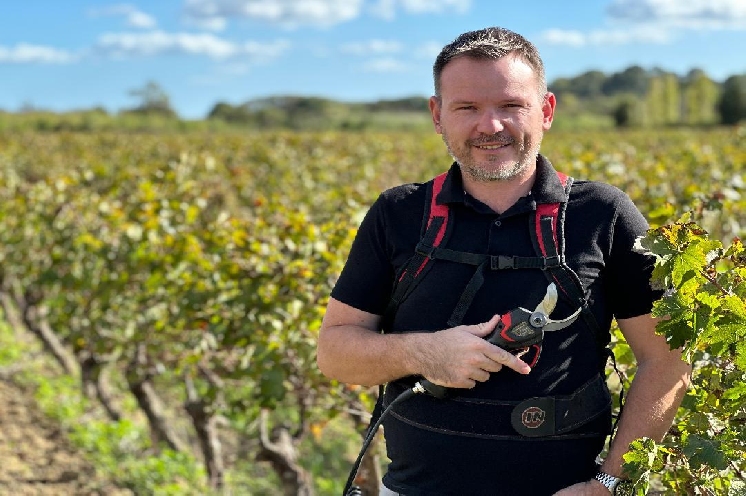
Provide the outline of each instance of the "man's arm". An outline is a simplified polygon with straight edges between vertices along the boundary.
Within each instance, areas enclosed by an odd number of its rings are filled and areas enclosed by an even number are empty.
[[[344,382],[369,386],[385,383],[408,375],[420,375],[434,383],[448,387],[471,388],[478,382],[487,381],[490,373],[499,371],[504,365],[524,374],[530,371],[529,366],[518,357],[482,339],[495,329],[500,317],[495,315],[490,321],[474,325],[464,325],[436,332],[417,332],[398,334],[382,334],[378,332],[381,316],[368,313],[331,298],[320,330],[317,353],[317,362],[320,369],[326,376]]]
[[[603,472],[619,477],[623,477],[623,455],[628,451],[630,443],[638,438],[647,437],[660,442],[671,425],[690,381],[691,366],[682,360],[679,350],[670,350],[664,337],[655,333],[656,320],[648,314],[638,317],[617,320],[619,327],[635,356],[638,368],[627,395],[622,415],[607,456],[601,468]],[[593,480],[585,483],[577,484],[557,493],[558,496],[581,495],[608,495],[609,491],[597,481]]]
[[[616,476],[622,475],[623,456],[628,450],[631,442],[638,438],[647,437],[660,442],[671,425],[690,381],[691,373],[691,366],[682,360],[679,350],[671,350],[664,337],[655,333],[656,320],[649,315],[617,320],[621,331],[635,356],[637,364],[637,371],[630,387],[616,434],[612,441],[608,455],[602,467],[603,471]]]

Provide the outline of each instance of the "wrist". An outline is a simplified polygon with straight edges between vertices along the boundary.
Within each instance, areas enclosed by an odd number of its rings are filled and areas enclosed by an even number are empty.
[[[594,478],[589,481],[589,483],[593,488],[592,494],[602,496],[604,496],[612,494],[609,489],[605,486],[597,479]]]
[[[630,481],[605,472],[601,470],[599,470],[594,478],[595,482],[605,488],[608,494],[615,496],[625,496],[633,494],[633,487]]]

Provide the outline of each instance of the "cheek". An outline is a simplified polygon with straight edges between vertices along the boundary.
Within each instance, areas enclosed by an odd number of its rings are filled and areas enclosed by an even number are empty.
[[[441,126],[444,131],[449,133],[452,136],[470,136],[478,126],[478,120],[471,116],[452,116],[444,117],[441,121]]]

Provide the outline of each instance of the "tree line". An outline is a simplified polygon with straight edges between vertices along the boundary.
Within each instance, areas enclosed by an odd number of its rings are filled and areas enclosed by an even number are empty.
[[[587,105],[592,112],[606,113],[612,116],[617,127],[641,127],[667,125],[692,125],[735,124],[746,118],[746,75],[733,75],[720,84],[712,79],[702,69],[693,69],[683,77],[658,69],[646,70],[637,65],[607,76],[599,71],[590,71],[575,77],[556,79],[549,88],[557,94],[560,101],[564,99],[576,104]]]
[[[0,111],[0,129],[14,127],[10,122],[27,121],[25,126],[45,130],[90,130],[116,128],[179,129],[183,127],[213,129],[231,128],[309,130],[329,129],[344,130],[383,129],[389,130],[429,128],[428,97],[412,96],[368,102],[349,102],[314,96],[292,95],[277,95],[254,99],[238,104],[218,101],[202,120],[193,121],[181,120],[166,91],[156,82],[151,81],[129,93],[138,103],[113,115],[100,107],[80,112],[55,114],[28,107],[13,115]],[[556,94],[560,103],[563,122],[573,127],[591,126],[596,127],[643,128],[648,127],[734,125],[746,119],[746,74],[734,75],[721,82],[715,81],[701,69],[693,69],[683,76],[660,69],[647,70],[639,66],[631,66],[619,72],[608,74],[594,70],[572,77],[557,78],[549,84],[549,90]]]
[[[721,83],[715,81],[700,69],[693,69],[683,77],[660,69],[646,70],[639,66],[633,66],[621,71],[608,75],[600,71],[589,71],[574,77],[557,79],[550,83],[549,90],[557,95],[564,112],[576,117],[591,114],[610,117],[616,127],[634,127],[735,124],[746,118],[746,74],[731,76]],[[206,118],[255,126],[297,128],[310,124],[335,123],[350,127],[351,116],[391,113],[427,114],[428,109],[427,98],[418,96],[367,103],[346,103],[324,98],[296,96],[274,96],[235,105],[220,101],[211,110]]]

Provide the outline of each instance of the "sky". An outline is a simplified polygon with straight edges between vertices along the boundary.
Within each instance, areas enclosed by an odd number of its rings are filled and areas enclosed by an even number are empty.
[[[153,81],[165,90],[174,109],[185,119],[201,119],[220,101],[237,105],[253,99],[277,95],[319,96],[346,101],[366,101],[432,95],[432,62],[440,49],[464,31],[499,25],[524,35],[538,47],[544,60],[548,81],[597,69],[609,75],[636,64],[650,70],[656,67],[684,75],[694,68],[703,69],[711,78],[721,82],[731,75],[746,74],[746,0],[481,0],[134,0],[129,2],[77,0],[0,0],[0,110],[13,111],[31,107],[56,111],[78,110],[100,106],[112,112],[137,106],[140,100],[132,93]]]

